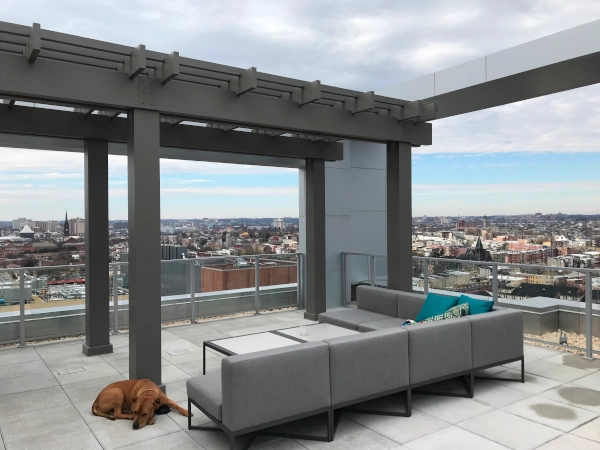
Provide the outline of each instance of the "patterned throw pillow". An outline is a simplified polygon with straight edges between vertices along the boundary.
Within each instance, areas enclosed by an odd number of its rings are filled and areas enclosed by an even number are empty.
[[[448,310],[442,314],[431,317],[419,323],[438,321],[465,316],[469,314],[469,303],[464,303],[453,307]]]

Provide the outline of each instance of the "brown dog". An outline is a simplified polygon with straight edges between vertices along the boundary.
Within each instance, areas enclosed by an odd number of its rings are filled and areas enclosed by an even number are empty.
[[[109,385],[100,392],[92,407],[93,414],[113,420],[118,419],[124,419],[133,420],[133,429],[138,429],[155,423],[154,413],[160,406],[165,405],[175,409],[184,416],[188,416],[188,411],[184,409],[168,398],[156,384],[146,379],[126,380],[116,382]]]

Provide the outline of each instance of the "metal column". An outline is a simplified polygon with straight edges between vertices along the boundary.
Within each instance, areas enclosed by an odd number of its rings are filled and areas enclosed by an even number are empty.
[[[85,222],[85,250],[86,254],[85,263],[85,284],[86,288],[85,307],[85,327],[86,335],[82,350],[87,356],[99,355],[113,352],[113,347],[110,341],[110,312],[108,298],[110,291],[109,273],[107,269],[109,264],[108,213],[108,140],[84,139]]]
[[[388,288],[408,292],[412,292],[412,214],[411,145],[407,143],[392,142],[387,144],[387,248],[388,270]]]
[[[326,276],[325,253],[325,167],[324,160],[306,159],[305,176],[306,226],[306,280],[305,293],[306,307],[305,318],[312,320],[318,320],[319,314],[326,311]]]
[[[129,379],[149,379],[160,386],[161,382],[161,294],[160,237],[160,164],[159,113],[154,111],[135,109],[128,112],[128,209],[129,231],[129,317],[130,331],[129,346],[130,350],[129,369]]]

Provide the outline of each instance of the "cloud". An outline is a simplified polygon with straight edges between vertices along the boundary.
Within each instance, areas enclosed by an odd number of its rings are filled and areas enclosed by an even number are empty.
[[[435,195],[435,196],[464,194],[473,195],[506,194],[510,194],[514,193],[519,194],[537,192],[581,192],[582,190],[593,191],[600,190],[600,181],[590,181],[583,180],[574,182],[559,182],[516,183],[476,184],[413,184],[413,195],[419,196],[426,195]]]
[[[245,187],[223,186],[218,187],[204,188],[161,188],[161,194],[172,195],[192,194],[201,195],[215,195],[238,196],[262,196],[266,197],[277,196],[298,196],[299,191],[297,186],[265,186]]]

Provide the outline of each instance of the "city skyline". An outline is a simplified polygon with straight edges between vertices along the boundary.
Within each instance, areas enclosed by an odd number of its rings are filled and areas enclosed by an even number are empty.
[[[258,70],[362,90],[380,89],[587,22],[600,16],[600,4],[593,2],[495,2],[465,1],[458,10],[455,3],[440,0],[411,4],[346,2],[343,7],[310,0],[300,6],[291,3],[235,6],[239,14],[232,15],[228,1],[202,6],[202,14],[193,2],[182,1],[172,4],[149,1],[141,7],[125,4],[106,9],[106,2],[90,1],[84,7],[68,1],[36,5],[33,19],[45,28],[130,45],[139,45],[131,39],[140,39],[150,49],[168,52],[177,49],[183,55],[240,67],[258,66]],[[434,215],[520,214],[533,211],[595,214],[598,208],[593,194],[600,186],[593,176],[600,166],[600,129],[596,112],[600,109],[600,86],[596,85],[434,122],[433,145],[413,149],[413,216]],[[204,217],[243,216],[298,216],[298,177],[295,169],[165,160],[161,162],[161,217],[183,218],[197,214]],[[53,217],[61,209],[70,209],[75,216],[83,216],[83,154],[1,148],[0,153],[0,216],[21,217],[35,211],[42,217]],[[126,157],[110,156],[110,218],[126,219]],[[3,20],[30,25],[32,12],[13,0],[0,3]],[[102,20],[110,9],[110,20]],[[327,20],[328,11],[336,20]]]

